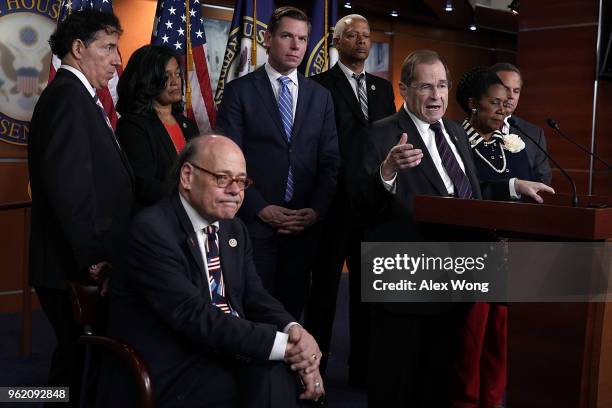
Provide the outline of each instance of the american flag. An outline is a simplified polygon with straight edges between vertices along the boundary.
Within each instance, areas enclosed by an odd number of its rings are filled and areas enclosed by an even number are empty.
[[[200,0],[158,0],[157,10],[153,27],[152,44],[170,47],[182,59],[181,66],[186,67],[185,105],[187,116],[195,120],[200,131],[210,131],[214,125],[216,113],[212,92],[208,63],[206,56],[207,51],[206,38],[204,30],[204,21],[201,15],[201,7]],[[186,41],[188,34],[190,41]]]
[[[104,12],[113,13],[112,0],[61,0],[60,7],[60,11],[58,23],[64,21],[69,14],[74,11],[88,9],[95,9]],[[114,108],[118,99],[116,90],[119,77],[124,69],[120,66],[113,77],[105,88],[97,91],[98,98],[102,103],[114,129],[118,119],[118,114]],[[50,84],[61,64],[61,60],[55,55],[53,55],[49,76],[49,82]]]

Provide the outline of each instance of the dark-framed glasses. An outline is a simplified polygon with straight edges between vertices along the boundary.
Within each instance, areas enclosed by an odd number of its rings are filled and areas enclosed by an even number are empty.
[[[226,174],[212,172],[192,162],[187,162],[195,168],[208,174],[214,177],[216,181],[217,186],[221,188],[225,188],[235,182],[240,190],[244,190],[253,184],[253,180],[247,176],[238,176],[232,177]]]

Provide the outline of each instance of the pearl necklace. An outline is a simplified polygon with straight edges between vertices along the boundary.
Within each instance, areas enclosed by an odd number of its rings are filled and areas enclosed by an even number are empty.
[[[481,154],[477,148],[474,148],[474,150],[479,157],[492,168],[495,172],[500,173],[500,174],[505,172],[506,170],[507,163],[505,153],[503,148],[500,143],[498,143],[501,151],[502,163],[503,163],[501,169],[497,169],[494,165]],[[494,141],[490,143],[485,143],[485,145],[492,144],[496,143]]]

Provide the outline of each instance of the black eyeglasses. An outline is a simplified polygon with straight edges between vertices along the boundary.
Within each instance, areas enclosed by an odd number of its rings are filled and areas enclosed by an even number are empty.
[[[218,187],[222,188],[226,188],[234,182],[236,183],[240,190],[244,190],[253,184],[253,180],[246,176],[240,176],[232,177],[226,174],[214,173],[191,162],[187,162],[195,168],[204,172],[212,176],[216,179],[216,183]]]

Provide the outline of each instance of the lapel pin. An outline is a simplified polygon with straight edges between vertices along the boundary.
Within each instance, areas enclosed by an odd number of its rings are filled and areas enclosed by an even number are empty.
[[[376,88],[374,84],[371,85],[371,89],[372,91],[376,90]]]
[[[233,248],[235,248],[236,247],[238,243],[236,239],[232,238],[229,241],[229,246]]]

